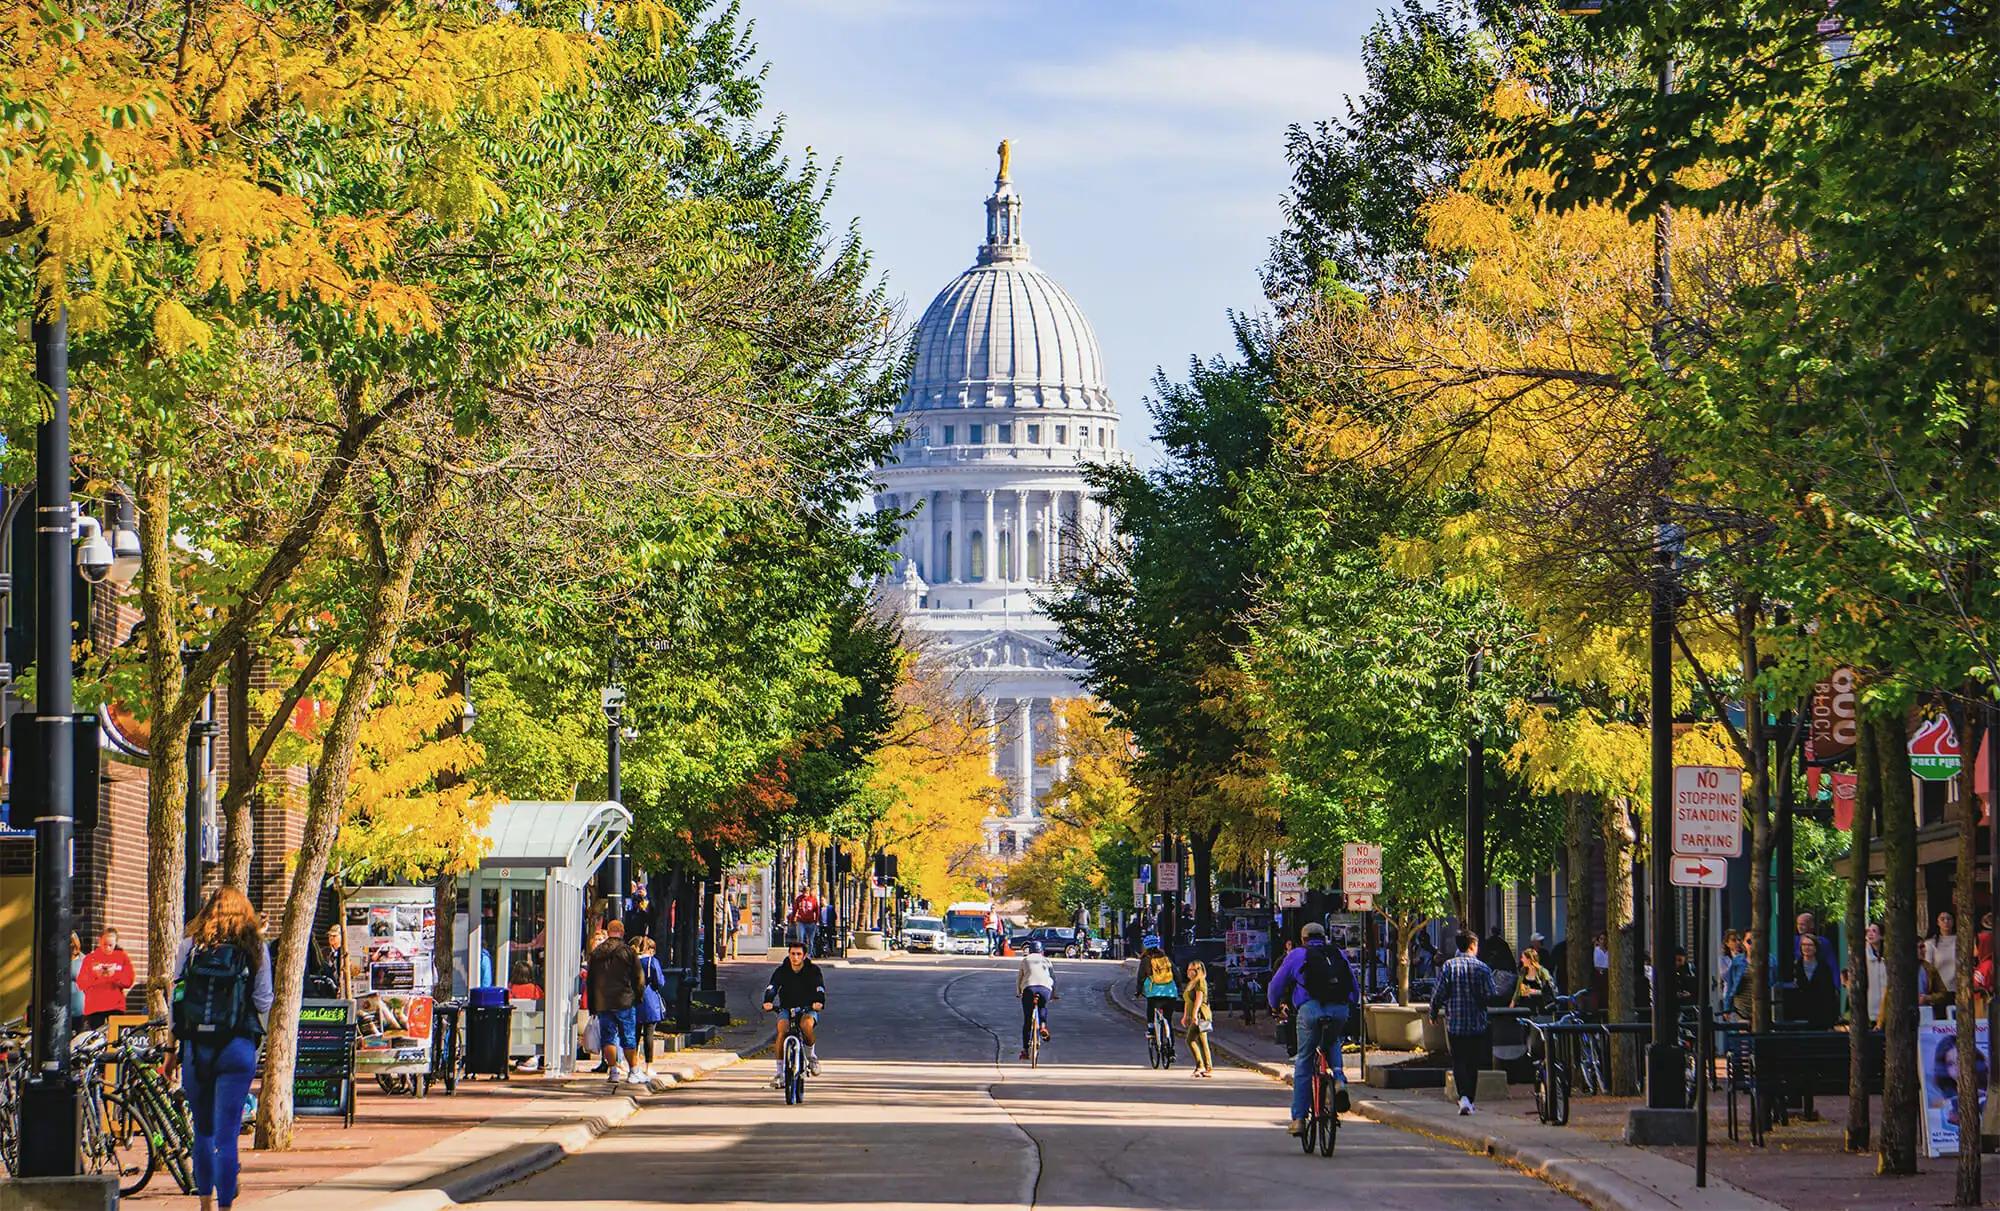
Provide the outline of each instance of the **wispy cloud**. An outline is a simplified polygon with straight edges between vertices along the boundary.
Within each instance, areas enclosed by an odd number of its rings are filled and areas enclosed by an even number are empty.
[[[1020,69],[1022,87],[1040,96],[1090,103],[1300,121],[1339,112],[1343,95],[1360,90],[1365,78],[1355,58],[1249,42],[1123,48],[1092,60],[1066,63],[1037,63]]]

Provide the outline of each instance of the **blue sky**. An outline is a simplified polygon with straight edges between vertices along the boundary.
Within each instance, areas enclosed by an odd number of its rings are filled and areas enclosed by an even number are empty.
[[[910,324],[937,291],[974,259],[1001,137],[1014,140],[1014,178],[1024,200],[1023,227],[1036,261],[1074,296],[1096,328],[1125,440],[1143,464],[1152,457],[1142,400],[1159,365],[1180,377],[1189,357],[1227,351],[1229,309],[1254,310],[1263,304],[1257,277],[1289,178],[1283,150],[1285,127],[1342,112],[1343,96],[1360,88],[1359,43],[1378,6],[1370,0],[1196,3],[1115,0],[744,0],[768,74],[766,115],[784,114],[789,150],[841,163],[832,217],[853,220]]]

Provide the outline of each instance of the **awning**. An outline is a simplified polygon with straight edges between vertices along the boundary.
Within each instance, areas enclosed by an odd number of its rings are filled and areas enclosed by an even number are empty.
[[[550,876],[577,887],[586,884],[631,823],[631,814],[616,801],[512,801],[496,805],[485,831],[490,847],[481,862],[482,872],[502,868],[546,869]]]

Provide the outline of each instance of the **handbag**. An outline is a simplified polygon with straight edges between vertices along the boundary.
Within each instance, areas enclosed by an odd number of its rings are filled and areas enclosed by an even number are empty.
[[[602,1050],[601,1038],[602,1034],[600,1023],[597,1016],[593,1014],[586,1019],[583,1028],[583,1039],[582,1046],[585,1053],[594,1054]]]

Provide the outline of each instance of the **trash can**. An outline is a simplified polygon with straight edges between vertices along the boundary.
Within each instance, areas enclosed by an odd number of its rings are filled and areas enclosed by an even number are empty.
[[[464,1070],[465,1076],[484,1075],[508,1079],[510,1072],[509,1051],[513,1005],[504,1003],[498,1006],[472,1004],[467,1011]]]
[[[675,1032],[685,1032],[692,1026],[690,991],[695,982],[688,968],[665,966],[662,970],[663,975],[662,1002],[667,1014],[661,1025],[664,1029]]]

